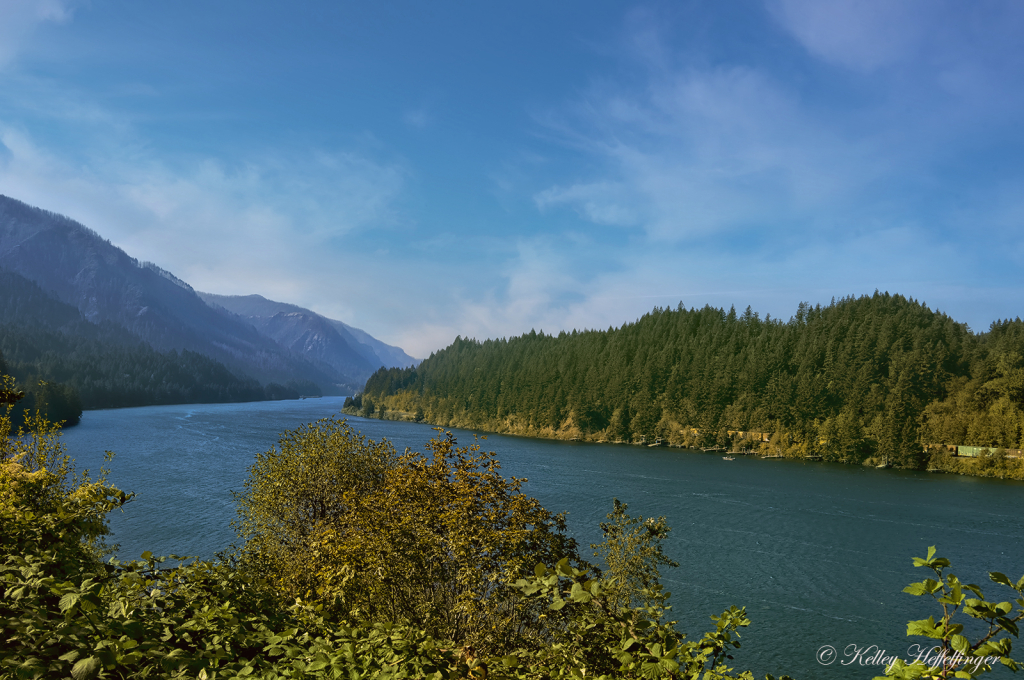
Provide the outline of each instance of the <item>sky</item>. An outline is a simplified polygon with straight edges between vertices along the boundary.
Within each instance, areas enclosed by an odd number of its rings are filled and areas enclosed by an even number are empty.
[[[622,325],[658,307],[734,307],[788,320],[799,304],[887,291],[914,298],[980,331],[1024,311],[1024,8],[1019,0],[757,0],[722,2],[353,2],[0,0],[0,193],[74,218],[137,258],[166,268],[198,290],[229,295],[254,293],[303,306],[358,327],[421,358],[462,337],[487,338]]]

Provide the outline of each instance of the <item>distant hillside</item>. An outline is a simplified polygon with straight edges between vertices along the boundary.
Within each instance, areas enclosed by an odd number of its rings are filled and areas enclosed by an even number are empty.
[[[352,334],[358,342],[371,348],[379,360],[379,365],[389,368],[396,367],[402,368],[414,366],[420,361],[412,357],[399,347],[386,344],[378,340],[362,330],[348,325],[338,320],[328,319],[336,328],[343,329]]]
[[[413,369],[382,369],[368,380],[363,394],[347,407],[352,413],[413,416],[436,424],[551,437],[700,446],[754,447],[769,454],[916,468],[944,466],[938,446],[926,452],[926,445],[948,444],[1007,449],[1024,449],[1024,323],[1019,319],[995,322],[987,333],[973,334],[965,325],[900,295],[878,294],[812,307],[803,303],[789,322],[717,309],[659,309],[617,329],[564,333],[554,337],[534,332],[515,338],[480,342],[460,338]]]
[[[325,363],[315,364],[264,335],[238,317],[207,305],[189,285],[153,264],[138,262],[91,230],[70,219],[0,195],[0,268],[20,274],[80,311],[92,323],[111,322],[150,344],[157,351],[194,351],[222,363],[238,376],[250,376],[264,382],[312,381],[326,393],[345,393],[358,387],[364,380]]]
[[[63,384],[73,389],[83,408],[103,408],[174,403],[253,401],[315,393],[316,387],[309,383],[262,387],[256,380],[239,378],[218,362],[195,352],[158,352],[127,330],[109,321],[97,324],[87,321],[77,309],[48,294],[32,281],[12,272],[0,271],[0,356],[7,360],[4,369],[17,378],[20,385],[32,394],[40,380]],[[36,401],[27,399],[17,405],[21,409],[34,407]],[[62,414],[54,419],[78,421]]]
[[[337,369],[365,379],[380,367],[406,367],[418,363],[400,348],[388,345],[360,330],[336,320],[329,319],[299,306],[270,300],[258,295],[226,296],[199,292],[199,296],[209,304],[221,307],[252,323],[260,332],[312,360],[325,362]]]

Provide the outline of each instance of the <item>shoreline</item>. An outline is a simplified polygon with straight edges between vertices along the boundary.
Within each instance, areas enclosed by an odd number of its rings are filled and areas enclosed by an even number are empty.
[[[827,463],[874,469],[884,469],[935,474],[952,474],[961,476],[1019,481],[1024,481],[1024,459],[1014,458],[998,460],[991,458],[968,458],[947,455],[936,460],[929,460],[924,468],[902,468],[880,465],[881,459],[870,457],[860,462],[848,462],[840,460],[829,460],[817,455],[811,456],[789,455],[785,452],[775,453],[743,453],[721,449],[715,452],[720,455],[737,455],[767,459],[795,461],[810,463]],[[414,414],[404,411],[386,411],[386,416],[382,419],[375,415],[365,417],[354,409],[342,407],[341,414],[375,420],[380,420],[426,424],[436,427],[475,430],[483,433],[555,441],[637,447],[674,449],[688,453],[710,453],[702,448],[666,443],[657,446],[641,442],[609,441],[593,439],[581,433],[562,431],[565,436],[558,436],[554,430],[531,428],[513,428],[501,429],[473,424],[449,421],[446,425],[432,423],[425,419],[416,420]]]

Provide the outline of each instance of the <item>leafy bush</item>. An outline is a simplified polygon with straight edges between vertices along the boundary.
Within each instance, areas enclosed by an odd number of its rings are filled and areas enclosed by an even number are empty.
[[[897,659],[884,676],[910,680],[921,678],[971,678],[992,670],[992,664],[997,661],[1015,672],[1021,665],[1011,657],[1012,641],[1006,634],[1019,637],[1018,622],[1024,619],[1024,575],[1016,583],[1000,572],[989,572],[990,580],[1011,589],[1017,596],[1013,601],[993,602],[986,599],[979,585],[962,583],[956,575],[945,571],[951,566],[948,559],[935,556],[936,550],[932,545],[925,558],[913,558],[914,566],[930,568],[937,577],[910,584],[904,591],[915,596],[930,596],[941,606],[942,615],[937,622],[934,617],[908,622],[907,635],[930,638],[934,642],[922,647],[922,653],[910,664]],[[959,612],[987,625],[987,631],[974,643],[964,635],[964,624],[952,621]],[[1014,602],[1018,608],[1014,616]]]
[[[617,607],[664,605],[670,594],[654,590],[660,581],[659,566],[679,567],[678,563],[663,554],[661,542],[671,530],[664,517],[654,518],[631,517],[627,513],[628,506],[615,498],[613,502],[613,512],[607,515],[608,522],[599,523],[605,539],[602,543],[590,545],[606,566],[608,575],[619,584],[613,604]]]
[[[536,627],[536,615],[508,584],[532,572],[538,560],[556,561],[566,556],[581,564],[575,542],[565,534],[564,517],[547,512],[538,501],[521,493],[522,480],[503,478],[493,453],[483,453],[478,445],[459,447],[450,432],[427,442],[429,456],[409,451],[399,456],[388,442],[368,442],[342,421],[327,419],[285,434],[279,448],[260,455],[251,470],[244,494],[238,496],[243,565],[280,585],[286,593],[320,603],[338,617],[353,611],[372,620],[407,621],[438,637],[472,645],[486,652],[509,648]]]
[[[524,594],[540,600],[555,618],[547,630],[549,637],[545,644],[501,659],[504,666],[517,670],[517,678],[687,678],[711,680],[730,678],[753,679],[749,670],[735,675],[725,661],[732,658],[727,652],[740,647],[737,630],[750,624],[744,609],[731,608],[715,618],[716,628],[695,641],[688,641],[674,629],[674,622],[658,623],[667,609],[658,604],[635,608],[615,605],[622,601],[621,584],[614,580],[589,579],[586,572],[575,569],[564,558],[553,568],[538,563],[533,578],[519,580],[516,585]],[[656,603],[662,601],[659,584],[643,592],[646,599]]]

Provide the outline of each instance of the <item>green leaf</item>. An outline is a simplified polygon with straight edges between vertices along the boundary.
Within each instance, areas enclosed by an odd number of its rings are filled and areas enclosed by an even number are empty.
[[[662,658],[659,662],[660,666],[670,673],[674,673],[679,668],[679,664],[675,661],[671,659],[667,658]]]
[[[553,611],[557,611],[561,609],[565,606],[566,602],[564,599],[559,598],[553,602],[549,605],[548,609]]]
[[[663,669],[659,663],[655,662],[644,662],[641,667],[641,673],[643,677],[653,680],[661,676]]]
[[[915,596],[919,596],[924,595],[927,591],[924,583],[919,582],[913,583],[904,588],[902,592],[908,593]]]
[[[1008,586],[1012,588],[1013,584],[1005,574],[998,572],[990,572],[989,577],[993,582],[1002,584]]]
[[[505,667],[510,668],[516,668],[520,665],[519,659],[513,655],[510,655],[502,657],[502,662]]]
[[[907,627],[907,636],[918,635],[937,638],[942,636],[936,632],[934,617],[929,617],[928,619],[908,622]]]
[[[541,578],[545,576],[547,572],[547,567],[543,563],[539,563],[534,567],[534,572],[537,578]]]
[[[950,641],[950,643],[953,649],[963,654],[967,654],[970,648],[970,644],[967,638],[961,635],[953,635]]]
[[[148,550],[141,554],[141,559],[146,560],[151,560],[153,559],[153,555],[150,550],[149,552]]]
[[[571,597],[574,602],[588,602],[592,599],[592,595],[584,590],[580,583],[574,583],[571,589]]]
[[[71,673],[74,680],[87,680],[97,675],[101,667],[100,659],[93,657],[88,657],[77,662],[73,667]]]
[[[72,608],[81,598],[80,593],[68,593],[61,597],[59,603],[59,607],[62,612],[65,612]]]

